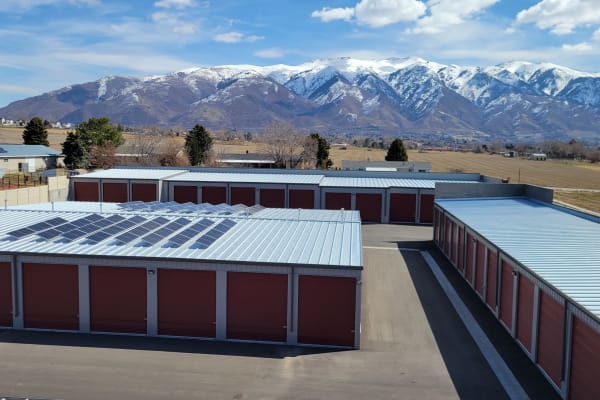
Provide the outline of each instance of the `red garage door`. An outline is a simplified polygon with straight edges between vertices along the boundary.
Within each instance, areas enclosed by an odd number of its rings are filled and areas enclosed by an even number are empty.
[[[495,251],[488,249],[488,262],[487,279],[486,302],[492,309],[496,309],[497,303],[497,254]]]
[[[467,233],[466,250],[465,274],[465,277],[468,282],[472,284],[473,270],[473,237]]]
[[[145,268],[129,268],[90,266],[90,316],[91,330],[96,331],[132,333],[147,333],[146,312],[147,308],[146,303],[147,281]]]
[[[289,208],[314,209],[314,190],[296,189],[289,189]]]
[[[464,268],[464,230],[462,226],[459,226],[458,231],[458,268],[461,272]]]
[[[513,270],[512,266],[504,261],[501,262],[501,282],[500,305],[500,318],[509,329],[512,329],[512,317],[513,295],[514,286],[513,279]]]
[[[524,276],[520,274],[518,285],[518,300],[517,319],[516,334],[517,338],[525,347],[531,353],[532,330],[534,286],[531,281],[530,281]]]
[[[105,182],[103,185],[103,202],[113,202],[118,203],[127,202],[128,198],[127,187],[128,187],[127,183],[116,183]]]
[[[255,198],[255,187],[231,187],[231,205],[239,204],[243,204],[247,206],[252,206],[256,203]]]
[[[131,191],[132,191],[131,195],[132,197],[131,201],[135,201],[150,202],[157,201],[157,187],[155,183],[132,183]]]
[[[422,223],[431,224],[433,221],[433,213],[434,199],[434,195],[430,194],[421,194],[420,199],[420,218],[419,222]]]
[[[351,193],[330,193],[325,193],[325,203],[326,209],[335,209],[339,210],[340,209],[351,210]]]
[[[158,333],[164,335],[206,337],[215,337],[216,323],[216,271],[202,271],[171,269],[158,269]]]
[[[573,321],[573,331],[571,364],[569,399],[574,400],[597,400],[600,393],[600,382],[598,368],[600,364],[600,333],[591,328],[587,323],[574,316]]]
[[[540,299],[538,337],[537,362],[553,381],[556,385],[560,385],[562,378],[563,354],[564,328],[564,323],[565,313],[564,306],[542,291]]]
[[[23,292],[24,324],[26,328],[79,330],[79,294],[78,267],[74,265],[63,265],[28,263],[23,263],[22,267],[23,275]]]
[[[191,203],[198,204],[198,187],[196,186],[177,185],[173,187],[173,193],[174,201],[181,204],[186,203]]]
[[[265,207],[272,208],[285,208],[285,189],[260,189],[259,196],[260,194],[260,204]]]
[[[74,197],[75,201],[90,201],[95,202],[99,201],[99,184],[96,182],[74,182]]]
[[[210,186],[202,186],[202,203],[219,204],[226,203],[227,201],[226,187]]]
[[[12,309],[12,282],[11,263],[0,263],[0,326],[13,326]]]
[[[390,196],[390,222],[399,223],[412,223],[416,222],[416,194],[392,193]]]
[[[483,293],[483,289],[485,266],[485,257],[486,247],[481,242],[477,242],[476,268],[475,277],[475,288],[478,293],[482,295]]]
[[[298,296],[298,343],[348,346],[354,346],[355,328],[356,278],[314,276],[301,275],[299,279]]]
[[[381,222],[382,206],[381,207],[382,199],[382,194],[376,194],[356,193],[356,209],[359,210],[361,217],[361,221],[366,222],[372,222],[379,223]]]
[[[236,272],[227,272],[227,338],[267,341],[287,341],[287,300],[288,276],[283,274],[271,274]]]

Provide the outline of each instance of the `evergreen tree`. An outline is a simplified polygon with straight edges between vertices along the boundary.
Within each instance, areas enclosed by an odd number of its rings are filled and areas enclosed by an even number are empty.
[[[114,161],[114,150],[124,143],[122,131],[119,127],[112,125],[107,117],[100,118],[90,118],[89,120],[78,125],[75,132],[69,132],[65,142],[63,144],[63,153],[65,157],[65,165],[70,168],[84,168],[100,166],[107,167],[107,157]],[[112,149],[112,155],[104,157],[100,157],[110,152],[106,149]]]
[[[212,138],[203,126],[196,124],[194,128],[187,133],[185,140],[185,147],[191,166],[199,166],[207,161],[209,153],[212,148]]]
[[[33,117],[27,124],[24,129],[22,136],[24,144],[29,145],[42,145],[49,146],[48,138],[48,134],[43,121],[38,117]]]
[[[89,120],[78,125],[76,132],[86,146],[101,146],[109,144],[118,147],[124,143],[122,132],[122,128],[111,124],[109,118],[105,117],[99,118],[90,118]]]
[[[407,161],[408,157],[407,152],[401,139],[397,138],[391,144],[387,154],[385,158],[386,161]]]
[[[315,141],[317,145],[316,154],[316,167],[322,169],[329,169],[333,164],[332,160],[329,157],[330,144],[326,138],[322,137],[317,133],[310,134],[311,139]]]
[[[79,135],[73,132],[68,132],[67,137],[63,145],[63,149],[62,151],[65,157],[64,160],[65,165],[70,169],[83,168],[87,168],[88,165],[87,160],[87,153],[86,148]]]

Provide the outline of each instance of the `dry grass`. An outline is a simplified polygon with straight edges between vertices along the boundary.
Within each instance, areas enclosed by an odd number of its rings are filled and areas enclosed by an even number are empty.
[[[600,192],[565,192],[555,191],[554,195],[554,199],[560,202],[566,203],[583,209],[588,210],[600,215]]]

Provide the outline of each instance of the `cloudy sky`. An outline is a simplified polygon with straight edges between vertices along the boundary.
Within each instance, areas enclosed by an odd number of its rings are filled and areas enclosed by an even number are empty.
[[[515,60],[551,62],[590,72],[600,72],[600,0],[269,0],[0,0],[0,108],[12,101],[28,97],[71,84],[92,81],[107,75],[147,76],[171,72],[191,67],[230,64],[297,64],[315,59],[349,56],[363,58],[378,58],[418,56],[435,62],[485,66]]]

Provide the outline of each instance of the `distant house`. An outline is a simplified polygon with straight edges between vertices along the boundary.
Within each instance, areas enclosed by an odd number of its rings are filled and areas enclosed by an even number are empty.
[[[6,172],[11,171],[30,172],[34,172],[38,170],[56,168],[58,160],[61,154],[60,152],[43,145],[22,145],[0,144],[0,168]]]
[[[376,171],[387,171],[410,172],[431,172],[431,163],[427,162],[407,161],[354,161],[342,160],[342,169],[347,170]]]
[[[547,155],[544,153],[533,153],[528,156],[528,160],[545,161],[547,160]]]
[[[241,154],[221,154],[216,157],[215,162],[224,166],[242,168],[276,168],[276,164],[274,159],[271,155],[255,153],[243,153]]]

